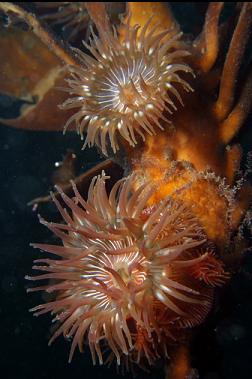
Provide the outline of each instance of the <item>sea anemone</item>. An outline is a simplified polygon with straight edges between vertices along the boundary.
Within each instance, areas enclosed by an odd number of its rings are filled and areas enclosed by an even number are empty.
[[[129,21],[126,23],[124,36],[120,39],[116,30],[103,33],[102,40],[97,38],[92,31],[92,40],[89,45],[83,43],[93,56],[88,55],[78,49],[74,48],[75,53],[80,62],[80,67],[74,66],[69,67],[71,78],[67,80],[69,88],[66,89],[70,94],[75,96],[68,99],[61,105],[62,109],[80,108],[65,124],[65,129],[74,121],[83,139],[83,130],[88,131],[84,146],[92,146],[96,144],[101,148],[103,153],[107,155],[106,139],[108,135],[114,154],[119,148],[117,133],[133,147],[137,142],[135,132],[145,140],[144,132],[155,135],[155,125],[162,129],[161,121],[170,122],[164,114],[164,111],[171,114],[176,108],[176,100],[183,104],[179,91],[180,87],[187,91],[193,90],[190,85],[178,73],[192,73],[191,68],[186,64],[180,62],[181,58],[190,55],[179,41],[182,34],[172,29],[158,31],[158,23],[150,28],[151,18],[139,32],[139,24],[131,28]]]
[[[131,361],[147,360],[151,364],[159,356],[158,351],[166,351],[167,340],[173,338],[174,332],[181,328],[190,327],[202,322],[210,309],[213,292],[212,287],[215,283],[212,269],[211,274],[212,279],[208,287],[207,273],[208,263],[204,267],[204,275],[196,275],[199,271],[200,263],[208,261],[211,256],[205,234],[194,215],[182,202],[170,197],[165,198],[157,204],[149,206],[149,200],[157,190],[158,184],[152,185],[147,182],[136,187],[137,180],[134,174],[117,182],[108,196],[106,190],[106,177],[104,173],[93,179],[90,185],[87,202],[82,197],[73,183],[74,198],[68,197],[61,189],[57,188],[65,205],[69,208],[71,214],[53,194],[53,200],[66,224],[47,222],[40,217],[41,222],[63,241],[63,246],[44,244],[32,244],[37,248],[55,255],[60,259],[37,259],[33,268],[46,273],[36,276],[26,276],[30,280],[54,280],[49,284],[29,289],[28,292],[42,290],[56,293],[56,300],[35,307],[31,311],[38,315],[50,312],[55,316],[54,320],[59,323],[58,328],[51,338],[50,343],[61,334],[69,338],[73,338],[69,359],[71,360],[76,346],[82,351],[84,341],[89,344],[94,364],[97,356],[100,364],[104,361],[103,352],[105,347],[109,347],[119,366],[122,356],[130,357]],[[215,273],[221,279],[225,280],[225,271]]]

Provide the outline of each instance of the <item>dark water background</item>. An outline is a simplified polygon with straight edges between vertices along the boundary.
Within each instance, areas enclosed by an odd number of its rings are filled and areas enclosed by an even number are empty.
[[[53,238],[49,232],[38,223],[37,214],[25,204],[35,197],[46,194],[51,186],[51,175],[55,168],[55,162],[59,162],[70,147],[78,156],[79,172],[83,172],[97,163],[102,159],[94,149],[81,152],[81,141],[73,132],[64,136],[60,133],[32,132],[17,130],[1,125],[0,130],[0,202],[0,236],[1,240],[0,255],[0,284],[1,292],[0,315],[0,375],[6,379],[57,379],[70,378],[77,379],[90,377],[103,378],[119,378],[114,368],[93,367],[88,349],[84,354],[75,353],[72,364],[67,363],[70,344],[61,337],[49,348],[47,344],[50,334],[50,316],[34,318],[27,310],[41,302],[41,294],[25,294],[28,283],[24,280],[24,276],[31,273],[32,262],[40,253],[29,246],[29,242],[52,242]],[[192,355],[194,366],[199,369],[201,379],[248,379],[252,377],[252,256],[247,255],[241,267],[224,292],[221,302],[208,322],[196,332],[195,345]],[[173,4],[173,8],[184,29],[189,32],[200,27],[200,16],[190,3]],[[244,147],[245,151],[250,150],[252,145],[251,116],[237,139]],[[55,219],[56,213],[52,204],[41,206],[39,212],[49,220]],[[139,374],[138,378],[162,378],[162,372],[156,368],[149,377],[144,373]],[[11,106],[6,107],[6,99],[0,98],[0,111],[10,112]]]

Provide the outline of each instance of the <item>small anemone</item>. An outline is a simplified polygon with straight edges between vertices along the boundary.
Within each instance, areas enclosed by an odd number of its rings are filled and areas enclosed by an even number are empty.
[[[84,342],[88,343],[95,363],[98,356],[99,364],[103,364],[103,348],[110,348],[119,365],[123,357],[129,357],[134,363],[146,358],[150,365],[159,356],[160,346],[165,351],[168,338],[172,338],[173,329],[193,326],[201,322],[207,314],[211,305],[213,281],[207,286],[209,280],[202,284],[200,278],[192,270],[196,259],[196,266],[204,255],[205,235],[195,216],[183,203],[169,197],[150,207],[148,202],[157,189],[148,182],[136,187],[136,177],[132,175],[117,182],[108,196],[106,190],[106,176],[102,175],[93,179],[90,186],[87,201],[83,199],[73,183],[74,198],[70,198],[58,187],[59,193],[68,210],[53,196],[54,201],[65,223],[47,222],[41,218],[41,222],[62,240],[63,246],[43,244],[33,244],[38,248],[57,256],[57,260],[45,258],[36,260],[33,269],[42,271],[41,275],[26,277],[30,280],[54,280],[49,284],[29,289],[29,292],[41,290],[56,294],[56,300],[35,307],[31,310],[37,315],[51,312],[58,323],[58,328],[52,337],[51,342],[61,334],[72,339],[70,361],[77,345],[82,352]],[[203,269],[206,278],[209,263]]]
[[[76,123],[77,129],[83,138],[83,130],[88,132],[84,146],[98,145],[107,156],[107,135],[114,153],[119,149],[118,134],[132,146],[137,145],[136,132],[144,141],[146,132],[151,135],[155,134],[155,127],[163,128],[159,121],[170,122],[166,115],[177,109],[175,100],[183,104],[181,96],[178,90],[179,86],[188,92],[193,89],[178,73],[189,73],[193,74],[191,68],[186,63],[180,63],[181,59],[189,55],[188,51],[183,50],[182,45],[179,41],[182,34],[170,29],[157,32],[158,26],[150,27],[151,18],[139,32],[140,25],[130,26],[130,20],[125,25],[124,37],[120,39],[116,30],[105,32],[100,40],[91,30],[92,38],[90,45],[84,44],[93,57],[75,48],[74,51],[80,62],[80,66],[69,66],[71,77],[67,80],[68,86],[67,90],[72,96],[59,107],[63,109],[80,108],[66,123],[65,130],[72,122]]]

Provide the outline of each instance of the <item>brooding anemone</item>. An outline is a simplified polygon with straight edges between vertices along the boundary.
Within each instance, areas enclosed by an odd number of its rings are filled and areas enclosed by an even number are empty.
[[[61,334],[72,339],[70,361],[77,345],[82,352],[84,342],[88,342],[94,362],[103,363],[103,349],[108,346],[112,352],[108,359],[115,355],[118,365],[122,356],[129,356],[132,361],[139,361],[146,358],[150,365],[159,356],[160,350],[165,354],[167,341],[175,335],[180,328],[190,327],[201,322],[209,310],[213,294],[212,286],[222,284],[226,277],[222,264],[214,257],[209,249],[204,233],[193,213],[182,203],[169,196],[154,206],[149,206],[149,200],[158,188],[146,182],[136,188],[136,177],[132,175],[116,183],[108,196],[106,190],[106,178],[104,174],[93,179],[90,185],[87,202],[83,199],[73,183],[75,197],[71,199],[58,188],[63,201],[72,213],[69,213],[53,195],[54,201],[66,224],[49,223],[41,219],[41,223],[47,226],[63,242],[63,246],[43,244],[32,245],[57,256],[61,259],[37,259],[33,268],[46,273],[26,278],[30,280],[54,279],[52,283],[27,290],[31,291],[43,290],[56,293],[56,300],[33,308],[36,316],[51,311],[59,325],[50,342]]]
[[[84,129],[87,133],[85,145],[91,146],[95,144],[101,147],[103,154],[107,154],[106,140],[108,135],[114,153],[119,149],[117,133],[133,147],[137,142],[136,133],[145,139],[144,133],[154,134],[156,125],[162,129],[161,120],[170,123],[163,112],[172,113],[176,108],[176,100],[183,104],[178,89],[182,88],[187,91],[192,90],[189,84],[178,73],[193,73],[187,64],[179,63],[182,58],[188,55],[187,51],[183,50],[179,41],[182,33],[174,33],[170,30],[157,32],[158,25],[150,28],[151,18],[139,32],[139,25],[131,27],[128,22],[125,27],[125,36],[121,42],[116,32],[104,32],[103,39],[99,39],[92,33],[93,38],[89,45],[84,44],[94,57],[92,57],[77,49],[73,49],[80,62],[80,67],[70,66],[71,78],[67,80],[69,86],[68,91],[73,96],[61,105],[61,109],[79,108],[78,112],[73,115],[65,125],[65,129],[74,121],[82,137]]]

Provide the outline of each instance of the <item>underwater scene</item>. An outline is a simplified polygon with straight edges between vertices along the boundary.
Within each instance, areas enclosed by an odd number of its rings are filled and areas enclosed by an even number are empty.
[[[252,244],[251,240],[252,162],[252,2],[217,2],[0,2],[0,158],[1,198],[0,212],[1,232],[1,332],[0,365],[4,379],[110,378],[191,379],[250,379],[252,375]]]

